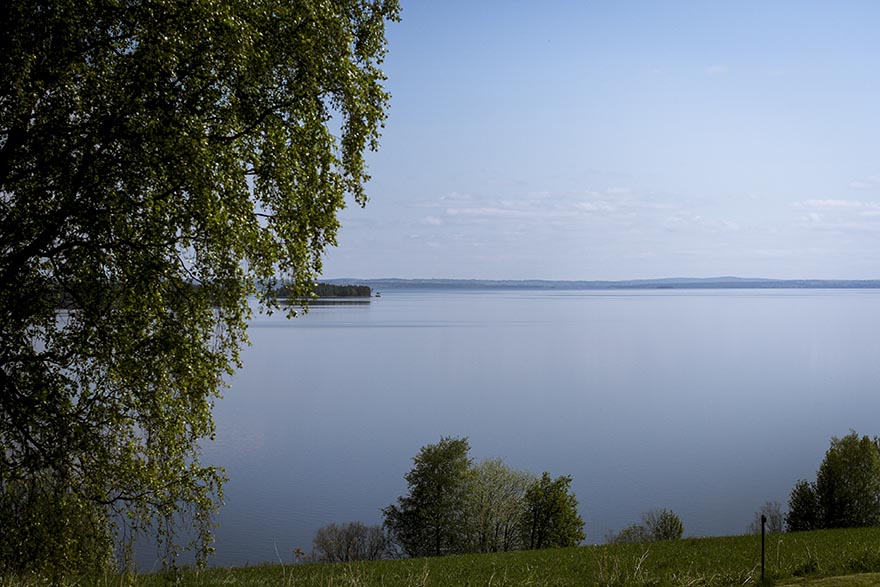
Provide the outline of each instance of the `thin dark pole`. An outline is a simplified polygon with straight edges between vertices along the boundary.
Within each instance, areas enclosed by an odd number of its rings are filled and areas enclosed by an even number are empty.
[[[764,584],[765,578],[765,529],[766,517],[763,513],[761,516],[761,583]]]

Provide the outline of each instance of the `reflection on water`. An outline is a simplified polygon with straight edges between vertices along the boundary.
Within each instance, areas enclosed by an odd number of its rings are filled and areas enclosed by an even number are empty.
[[[671,508],[684,520],[686,536],[743,533],[755,510],[770,499],[784,503],[796,479],[813,477],[832,434],[877,433],[880,371],[880,291],[764,290],[608,292],[394,292],[360,305],[314,305],[308,314],[287,323],[282,316],[257,316],[249,332],[253,345],[244,351],[244,367],[216,408],[217,441],[204,449],[204,462],[224,466],[230,478],[220,516],[214,564],[231,565],[282,560],[289,563],[294,546],[310,551],[313,532],[324,523],[354,520],[379,524],[381,510],[405,490],[404,476],[418,448],[445,435],[469,436],[473,458],[504,457],[511,467],[571,475],[590,542],[602,542],[604,534],[638,520],[640,512],[659,507]]]

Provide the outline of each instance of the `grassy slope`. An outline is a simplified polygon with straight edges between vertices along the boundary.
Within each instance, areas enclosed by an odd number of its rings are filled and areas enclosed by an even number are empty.
[[[760,577],[760,536],[739,536],[683,540],[677,542],[583,547],[579,548],[347,564],[318,564],[256,567],[187,572],[171,577],[167,575],[141,575],[134,578],[134,584],[143,587],[164,587],[170,584],[201,587],[220,586],[255,587],[387,587],[534,586],[701,586],[756,585]],[[870,528],[771,535],[767,537],[767,575],[779,585],[788,584],[815,587],[857,587],[880,584],[880,574],[834,579],[821,578],[880,571],[880,528]],[[39,579],[21,580],[0,577],[0,587],[36,586],[47,584]],[[116,587],[128,582],[122,577],[107,577],[97,581],[69,581],[70,585],[98,584]]]
[[[210,586],[230,585],[259,587],[280,585],[310,587],[403,586],[482,586],[685,585],[732,585],[755,584],[760,576],[760,536],[740,536],[686,540],[664,543],[584,547],[580,548],[348,564],[322,564],[290,566],[265,566],[237,569],[215,569],[196,574],[187,573],[181,578],[184,585]],[[800,583],[799,576],[818,577],[880,571],[880,528],[821,531],[767,536],[767,575],[780,583]],[[168,577],[142,576],[137,583],[146,586],[166,584]]]

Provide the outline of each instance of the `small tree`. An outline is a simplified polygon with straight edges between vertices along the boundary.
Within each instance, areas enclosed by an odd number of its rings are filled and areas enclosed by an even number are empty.
[[[585,539],[584,523],[578,512],[578,501],[574,494],[570,492],[571,476],[562,476],[552,479],[545,471],[528,489],[525,496],[524,544],[532,549],[575,546]]]
[[[820,527],[820,518],[819,505],[815,485],[805,480],[799,480],[795,485],[790,495],[788,505],[788,511],[785,517],[786,529],[790,532],[814,530]]]
[[[323,562],[346,562],[366,560],[379,560],[386,556],[388,541],[386,534],[381,526],[367,526],[360,522],[350,522],[340,525],[333,523],[321,527],[316,533],[313,543],[316,560]]]
[[[384,524],[393,538],[408,556],[436,556],[466,551],[466,516],[468,480],[471,461],[468,456],[469,446],[467,438],[455,438],[443,437],[439,443],[424,446],[413,460],[415,466],[405,477],[408,485],[409,493],[398,498],[398,503],[383,509]]]
[[[653,541],[676,540],[680,539],[683,534],[683,525],[680,519],[672,510],[662,509],[648,511],[642,515],[643,524],[646,531]]]
[[[766,517],[765,531],[771,533],[784,532],[783,517],[780,504],[776,501],[768,501],[755,513],[752,521],[749,525],[748,531],[753,534],[757,534],[761,533],[761,519],[762,515]]]

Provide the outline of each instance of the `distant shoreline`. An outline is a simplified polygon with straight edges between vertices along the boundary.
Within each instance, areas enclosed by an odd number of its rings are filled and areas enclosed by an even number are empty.
[[[786,280],[730,277],[710,278],[674,278],[610,281],[519,280],[432,279],[408,279],[388,278],[366,279],[341,278],[324,280],[327,284],[340,285],[354,284],[368,286],[375,291],[404,290],[639,290],[734,289],[880,289],[880,280]]]

